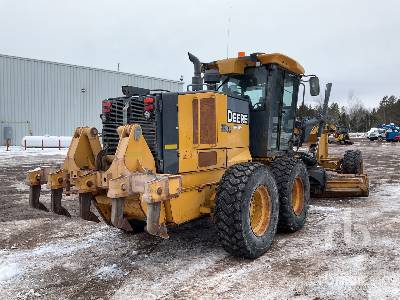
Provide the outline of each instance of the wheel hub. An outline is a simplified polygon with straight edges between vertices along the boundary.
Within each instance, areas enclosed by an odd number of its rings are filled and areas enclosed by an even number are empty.
[[[296,177],[294,183],[292,193],[292,206],[294,213],[298,216],[302,213],[304,206],[304,185],[302,179],[298,177]]]
[[[271,204],[269,194],[265,186],[259,186],[254,192],[250,204],[250,222],[251,228],[253,232],[256,236],[262,236],[266,231],[268,227],[270,222],[271,210]]]

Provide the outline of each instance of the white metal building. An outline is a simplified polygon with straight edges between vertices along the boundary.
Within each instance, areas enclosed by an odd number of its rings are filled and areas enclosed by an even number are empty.
[[[171,91],[182,91],[183,82],[132,74],[66,64],[17,57],[0,54],[0,144],[5,145],[5,139],[11,134],[12,144],[19,144],[24,135],[71,135],[74,128],[83,125],[101,127],[101,122],[99,116],[101,112],[101,101],[107,98],[121,96],[121,85],[129,85],[152,89],[163,89]]]

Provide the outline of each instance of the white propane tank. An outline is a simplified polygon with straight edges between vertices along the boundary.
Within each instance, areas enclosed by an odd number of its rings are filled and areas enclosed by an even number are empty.
[[[22,138],[21,145],[22,147],[31,148],[68,148],[71,142],[72,138],[73,137],[67,136],[52,136],[47,135],[43,136],[26,136]]]

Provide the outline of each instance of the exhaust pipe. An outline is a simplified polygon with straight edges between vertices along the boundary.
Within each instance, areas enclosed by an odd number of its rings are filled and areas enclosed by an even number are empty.
[[[198,58],[194,55],[189,52],[188,51],[189,60],[193,63],[194,67],[194,75],[192,78],[192,86],[193,91],[198,91],[203,90],[203,80],[201,76],[201,64]]]
[[[332,83],[327,83],[326,86],[325,93],[325,97],[323,107],[322,116],[319,125],[318,132],[317,134],[318,138],[322,136],[321,135],[325,126],[327,115],[328,109],[328,105],[331,91],[332,85]]]

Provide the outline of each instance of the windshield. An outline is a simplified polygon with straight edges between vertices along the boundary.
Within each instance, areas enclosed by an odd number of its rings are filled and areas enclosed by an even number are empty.
[[[267,71],[264,66],[261,67],[247,68],[244,75],[238,75],[226,76],[222,77],[221,84],[218,90],[230,96],[241,97],[250,100],[253,109],[263,109],[264,107],[266,92]]]

